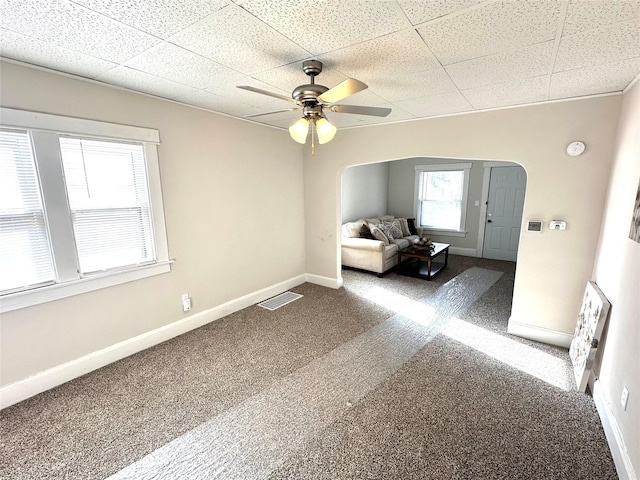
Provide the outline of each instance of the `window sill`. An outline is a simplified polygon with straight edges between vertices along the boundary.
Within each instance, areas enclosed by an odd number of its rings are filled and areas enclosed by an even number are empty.
[[[0,297],[0,313],[3,313],[72,296],[97,290],[169,272],[172,260],[159,262],[151,265],[137,267],[131,270],[112,272],[63,283],[45,286],[25,291],[18,292]]]
[[[428,234],[444,236],[459,237],[466,237],[467,233],[466,231],[447,230],[437,229],[431,229],[423,227],[418,227],[422,235]]]

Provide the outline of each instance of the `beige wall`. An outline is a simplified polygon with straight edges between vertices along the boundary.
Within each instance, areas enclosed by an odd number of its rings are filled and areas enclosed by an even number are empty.
[[[389,181],[389,164],[385,162],[376,164],[350,168],[345,171],[342,178],[342,207],[341,224],[363,218],[370,218],[387,214],[388,185]]]
[[[635,472],[640,474],[640,356],[638,352],[640,345],[640,244],[628,239],[633,207],[640,179],[640,83],[637,83],[624,97],[620,118],[618,136],[600,238],[594,273],[594,279],[611,303],[606,339],[601,357],[599,376],[603,390],[624,438]],[[626,411],[621,408],[620,399],[623,386],[627,386],[630,394]]]
[[[331,143],[318,150],[314,158],[305,151],[306,272],[332,278],[340,278],[338,235],[340,216],[340,176],[343,169],[353,165],[415,157],[454,158],[513,161],[522,164],[527,172],[527,189],[523,219],[564,220],[568,223],[567,231],[546,231],[541,234],[523,234],[520,241],[511,321],[572,336],[585,284],[591,277],[602,216],[621,101],[621,96],[604,97],[424,120],[340,131]],[[581,157],[568,157],[565,148],[573,140],[583,140],[588,148]]]
[[[170,273],[3,314],[0,323],[0,383],[5,385],[68,361],[304,273],[303,170],[301,148],[281,131],[148,97],[8,63],[2,63],[0,101],[3,106],[153,128],[160,130],[161,142],[159,154],[169,251],[175,262]],[[180,295],[187,292],[193,297],[193,309],[188,315],[181,311]],[[261,241],[254,242],[257,231]]]

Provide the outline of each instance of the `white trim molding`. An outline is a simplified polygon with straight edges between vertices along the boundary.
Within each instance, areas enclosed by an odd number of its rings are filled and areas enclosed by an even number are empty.
[[[304,283],[307,279],[307,275],[303,274],[284,281],[176,321],[164,326],[139,335],[65,363],[51,368],[19,381],[12,383],[0,388],[0,409],[5,408],[114,362],[173,338],[279,294],[291,288]]]
[[[517,336],[540,342],[565,348],[569,348],[574,335],[565,332],[557,331],[519,322],[510,317],[508,324],[508,333]]]
[[[477,251],[476,249],[470,248],[456,247],[452,246],[450,247],[449,248],[449,253],[457,255],[472,257],[476,257],[478,256]]]
[[[604,392],[598,379],[594,382],[593,398],[602,423],[603,429],[608,442],[618,475],[620,479],[629,480],[637,480],[637,478],[623,438],[612,410]]]
[[[311,274],[306,274],[306,280],[307,282],[334,289],[340,289],[343,285],[343,277],[335,278],[337,279],[317,275]]]

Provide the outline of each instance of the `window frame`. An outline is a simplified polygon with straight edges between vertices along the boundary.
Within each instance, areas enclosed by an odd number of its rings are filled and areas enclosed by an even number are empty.
[[[11,311],[84,293],[168,272],[173,261],[169,257],[157,147],[160,143],[159,132],[154,129],[26,111],[0,107],[1,127],[29,130],[36,159],[36,169],[40,181],[43,200],[54,258],[54,267],[57,273],[56,283],[7,294],[0,296],[0,313]],[[71,218],[63,215],[51,214],[46,204],[61,201],[67,202],[65,189],[55,188],[55,182],[41,181],[48,175],[59,174],[63,169],[58,145],[52,143],[58,141],[59,135],[75,135],[103,140],[141,143],[144,148],[156,258],[154,263],[107,271],[80,278],[75,266],[77,262],[74,239],[68,235]],[[63,225],[65,233],[52,233]]]
[[[470,171],[473,165],[472,162],[463,162],[459,163],[436,164],[424,165],[415,165],[415,172],[414,199],[414,215],[416,219],[416,227],[421,229],[423,233],[429,233],[435,235],[439,235],[459,237],[466,237],[467,233],[466,227],[466,223],[469,183],[470,179]],[[464,175],[463,184],[463,193],[461,201],[461,210],[460,229],[429,228],[421,224],[421,215],[422,201],[420,200],[421,178],[423,173],[434,172],[440,172],[443,171],[462,171]]]

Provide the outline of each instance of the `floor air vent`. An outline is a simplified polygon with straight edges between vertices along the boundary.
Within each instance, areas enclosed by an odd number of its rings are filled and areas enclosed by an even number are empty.
[[[303,295],[288,291],[257,304],[257,305],[272,311],[277,309],[281,307],[302,297]]]

